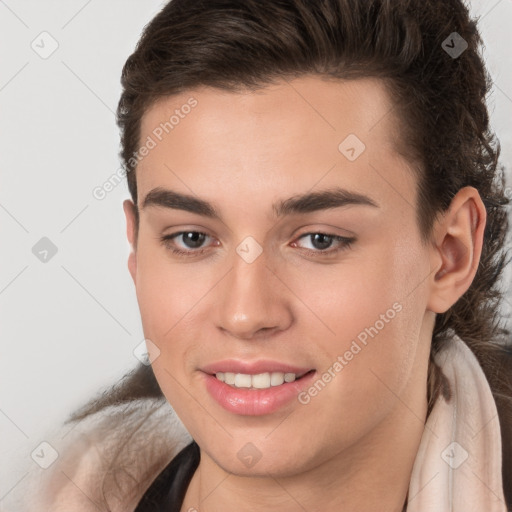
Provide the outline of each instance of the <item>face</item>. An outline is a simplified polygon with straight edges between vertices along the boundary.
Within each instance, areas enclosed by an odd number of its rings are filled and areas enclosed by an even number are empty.
[[[253,92],[225,92],[205,87],[158,101],[143,116],[140,141],[149,148],[137,167],[139,226],[136,251],[128,263],[135,283],[143,327],[155,374],[162,391],[204,453],[225,470],[236,473],[288,475],[314,467],[336,454],[349,454],[404,415],[403,402],[414,408],[426,401],[426,372],[433,318],[427,307],[428,291],[424,283],[430,272],[429,253],[420,236],[415,213],[416,177],[409,163],[395,151],[394,133],[400,129],[384,84],[370,79],[336,82],[308,76]],[[128,202],[125,206],[130,234],[134,223]],[[243,464],[245,456],[256,456],[257,464]]]

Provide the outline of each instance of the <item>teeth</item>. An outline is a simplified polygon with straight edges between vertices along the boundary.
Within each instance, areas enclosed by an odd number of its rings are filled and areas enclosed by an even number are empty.
[[[218,372],[215,375],[218,380],[234,387],[241,388],[247,388],[266,389],[274,386],[278,386],[284,383],[294,382],[297,377],[295,373],[270,372],[254,375],[226,372]]]
[[[277,372],[273,372],[270,377],[270,382],[271,386],[275,386],[283,384],[284,380],[284,373]]]
[[[234,383],[235,387],[241,388],[242,387],[247,388],[251,387],[251,376],[246,374],[236,374],[235,377],[235,381]]]

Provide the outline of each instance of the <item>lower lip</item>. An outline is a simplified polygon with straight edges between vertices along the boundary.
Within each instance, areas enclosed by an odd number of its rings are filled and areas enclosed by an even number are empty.
[[[250,415],[252,416],[270,414],[278,410],[297,398],[298,394],[310,385],[316,373],[317,372],[311,372],[300,379],[292,382],[264,389],[235,388],[217,379],[214,375],[204,374],[206,381],[206,387],[211,396],[225,409],[230,412],[241,415]]]

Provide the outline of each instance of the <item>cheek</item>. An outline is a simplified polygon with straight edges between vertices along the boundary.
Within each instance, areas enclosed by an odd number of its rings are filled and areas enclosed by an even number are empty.
[[[380,256],[372,258],[362,258],[333,274],[325,283],[326,293],[318,293],[312,308],[323,312],[323,319],[333,332],[329,337],[317,338],[317,342],[329,356],[322,370],[337,374],[326,390],[325,402],[340,404],[336,414],[341,422],[346,411],[351,411],[354,428],[375,424],[381,418],[397,403],[397,397],[406,394],[415,360],[426,304],[425,278],[428,274],[428,260],[420,246],[411,244],[407,246],[388,246],[385,250],[375,251]],[[323,414],[320,398],[315,406],[314,416]]]
[[[404,245],[387,243],[380,241],[372,247],[350,254],[339,264],[328,266],[310,264],[306,272],[301,267],[291,271],[280,269],[287,283],[291,283],[294,291],[307,308],[303,310],[302,317],[309,323],[313,322],[332,341],[336,340],[336,349],[341,349],[343,345],[377,323],[378,332],[400,331],[406,327],[400,323],[406,315],[396,315],[396,309],[408,309],[408,305],[415,302],[421,289],[421,283],[428,274],[428,260],[421,248],[414,244]],[[416,321],[420,315],[419,309],[416,313]],[[303,328],[308,329],[304,323]]]
[[[359,313],[356,308],[352,310],[359,324],[351,326],[355,336],[340,336],[337,341],[326,348],[330,357],[320,377],[325,381],[325,373],[336,375],[309,405],[308,417],[315,424],[321,423],[335,437],[340,425],[343,424],[345,440],[356,439],[372,430],[402,402],[408,403],[407,397],[412,380],[416,351],[419,340],[419,332],[418,323],[421,319],[417,308],[396,302],[389,306],[385,300],[382,308],[375,306],[370,310]],[[344,328],[341,322],[338,327]]]
[[[137,258],[137,287],[136,292],[146,337],[153,337],[161,342],[171,338],[175,338],[175,332],[183,328],[189,320],[187,316],[193,316],[195,307],[207,293],[209,288],[207,278],[197,265],[172,262],[164,249],[151,242],[141,241]]]

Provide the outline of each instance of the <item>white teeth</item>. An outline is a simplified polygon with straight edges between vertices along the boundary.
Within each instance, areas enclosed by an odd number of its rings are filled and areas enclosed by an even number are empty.
[[[271,377],[269,373],[261,373],[263,374],[253,375],[252,378],[252,387],[256,388],[261,389],[269,388],[271,385]]]
[[[235,375],[234,373],[226,372],[224,375],[224,381],[225,383],[230,385],[234,385],[235,381]]]
[[[234,387],[241,388],[246,388],[267,389],[271,387],[281,385],[285,382],[287,383],[295,381],[297,377],[295,373],[270,372],[254,375],[226,372],[218,372],[215,375],[218,380]]]
[[[246,374],[236,374],[234,383],[235,387],[242,387],[247,388],[251,387],[251,376]]]
[[[275,386],[283,384],[284,380],[284,373],[278,372],[273,372],[271,375],[271,382],[270,382],[272,386]]]

